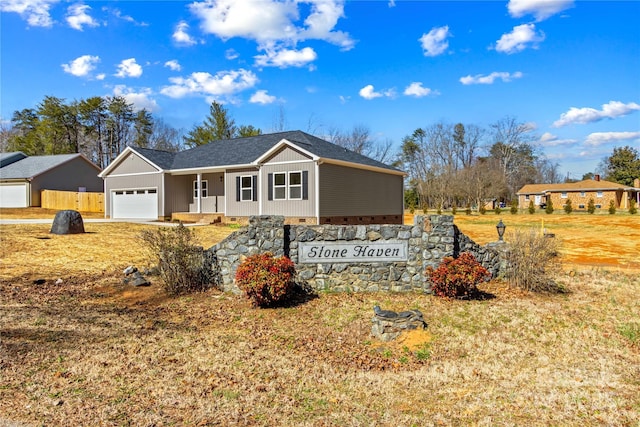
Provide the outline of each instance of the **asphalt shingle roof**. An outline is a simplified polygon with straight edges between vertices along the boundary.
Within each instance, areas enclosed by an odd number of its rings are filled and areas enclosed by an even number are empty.
[[[394,168],[301,131],[289,131],[242,138],[216,141],[177,153],[138,148],[132,148],[163,169],[185,169],[222,166],[243,165],[252,163],[284,139],[321,158],[337,160],[396,171],[399,171]]]
[[[528,184],[522,187],[517,194],[541,194],[547,192],[574,191],[597,190],[609,190],[624,189],[629,187],[622,184],[601,180],[597,181],[592,179],[588,179],[582,181],[571,183],[541,184]]]
[[[27,179],[32,178],[41,174],[80,155],[81,154],[63,154],[59,155],[30,156],[1,168],[0,169],[0,179]]]
[[[5,152],[1,153],[0,154],[0,168],[1,168],[27,157],[24,153],[20,152],[9,152],[3,153]]]

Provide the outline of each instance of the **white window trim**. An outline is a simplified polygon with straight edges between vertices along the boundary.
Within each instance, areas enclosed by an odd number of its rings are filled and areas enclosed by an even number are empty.
[[[274,172],[273,175],[273,200],[287,200],[288,190],[288,176],[287,172]],[[284,177],[284,184],[280,185],[276,184],[276,176],[278,176],[279,175],[283,175]],[[284,189],[284,197],[278,197],[276,189]]]
[[[291,200],[302,200],[303,198],[303,184],[302,179],[303,181],[303,175],[302,171],[290,171],[287,175],[288,180],[287,181],[288,186],[287,191],[287,197]],[[299,174],[300,178],[300,184],[291,185],[291,175],[293,174]],[[291,197],[291,189],[294,188],[299,188],[300,197]]]
[[[568,198],[568,193],[566,192],[561,192],[561,198],[565,199]]]
[[[202,186],[200,197],[204,199],[204,198],[208,198],[208,180],[201,180]],[[195,200],[198,196],[198,181],[194,179],[193,184],[193,196]]]
[[[597,191],[596,196],[596,197],[601,198],[603,197],[603,191]]]
[[[241,175],[240,178],[240,201],[243,202],[252,202],[253,200],[253,176],[251,175]],[[243,182],[245,178],[249,178],[249,185],[250,186],[246,187],[243,186]],[[244,190],[248,190],[247,189],[249,190],[249,197],[248,199],[244,197]]]

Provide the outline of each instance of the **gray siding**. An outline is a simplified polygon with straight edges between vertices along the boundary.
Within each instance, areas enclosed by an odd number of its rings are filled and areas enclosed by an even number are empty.
[[[300,152],[289,147],[283,147],[267,159],[265,163],[283,162],[298,161],[302,161],[309,160],[309,157]]]
[[[165,197],[164,210],[164,216],[168,216],[172,213],[183,212],[189,212],[189,204],[192,199],[192,177],[189,175],[178,175],[174,176],[170,175],[165,175],[165,189],[164,193]]]
[[[385,174],[367,170],[350,168],[329,164],[321,164],[320,169],[320,196],[320,216],[394,215],[403,215],[403,177],[398,175]]]
[[[41,206],[41,190],[78,191],[80,187],[85,187],[87,192],[103,192],[103,180],[98,176],[99,172],[97,168],[81,157],[77,157],[50,170],[35,177],[31,182],[31,206]]]
[[[299,163],[291,163],[272,165],[266,164],[261,170],[262,185],[260,189],[260,196],[262,199],[262,214],[269,215],[282,215],[288,217],[315,217],[316,213],[315,208],[315,162],[306,161]],[[276,172],[296,172],[294,171],[308,172],[308,187],[307,185],[308,196],[307,200],[268,200],[268,174]]]
[[[236,216],[243,217],[259,214],[259,201],[236,201],[236,177],[248,175],[253,176],[258,176],[258,170],[254,168],[246,168],[244,169],[240,169],[227,171],[225,182],[226,206],[225,216],[234,217]],[[258,179],[258,189],[260,186],[260,179]]]
[[[164,216],[171,213],[165,213],[164,200],[164,194],[165,192],[162,186],[162,173],[160,172],[154,174],[119,176],[109,176],[104,178],[105,188],[105,215],[111,215],[111,208],[110,204],[111,200],[111,190],[132,189],[149,189],[156,188],[158,191],[158,216]]]
[[[140,173],[158,172],[159,170],[146,161],[138,156],[137,154],[130,152],[127,156],[122,159],[109,174],[110,176],[115,175],[131,174]]]

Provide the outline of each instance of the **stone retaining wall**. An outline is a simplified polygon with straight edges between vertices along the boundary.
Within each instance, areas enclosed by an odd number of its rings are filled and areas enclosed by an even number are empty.
[[[500,273],[501,263],[498,249],[488,246],[480,246],[459,231],[453,223],[453,217],[442,215],[416,216],[413,225],[285,225],[283,216],[267,216],[251,217],[248,225],[231,234],[223,241],[209,249],[217,261],[221,287],[226,291],[239,292],[233,281],[238,266],[246,256],[269,251],[276,256],[287,256],[296,264],[297,280],[317,290],[358,292],[365,291],[431,291],[425,271],[430,266],[436,268],[445,256],[455,256],[463,252],[470,252],[495,276]],[[389,244],[407,248],[406,261],[382,262],[337,262],[301,263],[300,248],[305,245],[316,244],[336,245],[336,243],[354,245],[360,248]]]

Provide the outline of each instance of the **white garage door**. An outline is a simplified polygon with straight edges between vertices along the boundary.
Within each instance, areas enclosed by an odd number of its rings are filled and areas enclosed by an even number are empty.
[[[28,200],[27,183],[21,183],[17,184],[0,184],[0,207],[28,207]]]
[[[143,219],[158,219],[158,197],[156,189],[135,189],[133,190],[122,190],[112,191],[112,218]]]

